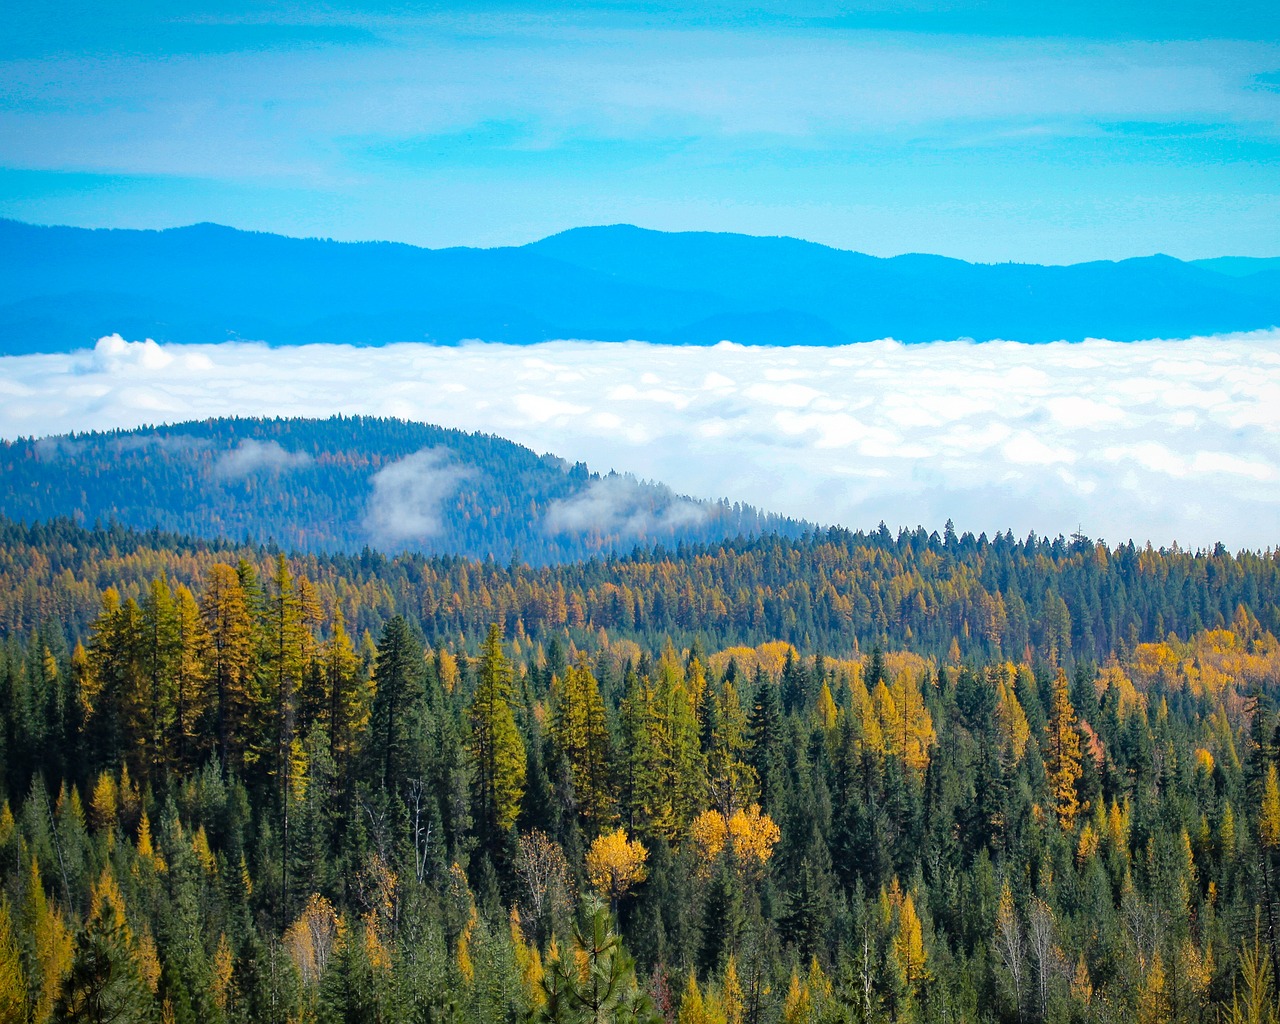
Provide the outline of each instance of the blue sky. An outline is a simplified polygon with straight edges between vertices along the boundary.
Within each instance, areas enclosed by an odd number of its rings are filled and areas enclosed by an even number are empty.
[[[1045,4],[939,2],[793,3],[349,4],[30,3],[20,0],[0,37],[0,215],[45,223],[158,228],[208,219],[247,228],[349,239],[388,238],[432,246],[513,244],[581,224],[627,222],[663,229],[706,229],[794,235],[877,254],[928,250],[975,260],[1061,262],[1165,252],[1181,257],[1280,254],[1280,6],[1262,2]]]

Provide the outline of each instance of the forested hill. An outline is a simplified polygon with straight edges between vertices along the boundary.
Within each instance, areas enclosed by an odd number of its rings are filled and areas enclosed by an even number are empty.
[[[417,550],[507,561],[514,555],[533,564],[569,560],[643,544],[709,541],[768,532],[799,536],[807,525],[736,503],[697,501],[675,495],[664,486],[615,475],[604,476],[491,435],[467,433],[414,422],[369,417],[336,417],[329,419],[219,419],[152,428],[0,442],[0,506],[11,519],[32,522],[66,515],[88,524],[113,521],[142,530],[154,528],[208,538],[252,539],[302,551]]]
[[[204,224],[162,231],[104,230],[36,226],[0,219],[0,354],[77,349],[115,331],[128,338],[210,343],[238,337],[281,345],[326,342],[368,345],[414,340],[448,344],[467,339],[524,344],[558,338],[633,339],[679,344],[838,344],[890,337],[911,343],[963,337],[1038,342],[1102,337],[1130,340],[1264,329],[1280,323],[1280,273],[1273,261],[1226,259],[1190,263],[1163,256],[1066,266],[984,265],[920,254],[883,259],[793,239],[696,232],[668,233],[623,226],[575,229],[522,247],[430,250],[401,244],[295,239]]]

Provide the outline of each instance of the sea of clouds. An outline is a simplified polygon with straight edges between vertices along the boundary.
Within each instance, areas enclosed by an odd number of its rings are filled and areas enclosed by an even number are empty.
[[[1261,548],[1280,547],[1280,330],[1208,338],[1039,345],[953,341],[907,346],[889,340],[837,348],[743,347],[725,343],[709,348],[562,341],[522,347],[475,343],[452,348],[408,343],[376,349],[328,345],[276,348],[253,344],[170,346],[109,336],[81,353],[0,358],[0,437],[15,438],[229,415],[325,416],[339,412],[396,416],[504,436],[540,451],[653,479],[696,497],[733,499],[825,524],[940,527],[950,517],[959,530],[1087,534],[1109,540]],[[254,449],[223,468],[231,476],[285,453]],[[408,477],[383,481],[388,501],[413,483]],[[565,528],[590,508],[565,510]]]

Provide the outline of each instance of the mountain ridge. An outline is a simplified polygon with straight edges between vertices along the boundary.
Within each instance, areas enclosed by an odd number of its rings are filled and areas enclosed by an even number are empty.
[[[1056,266],[1014,263],[980,264],[925,253],[877,257],[799,239],[709,232],[660,232],[628,225],[574,228],[522,246],[426,249],[399,242],[300,239],[206,223],[153,231],[40,226],[0,219],[0,354],[77,350],[110,333],[182,344],[254,339],[278,346],[331,341],[374,346],[409,341],[451,344],[473,339],[520,344],[571,338],[607,341],[643,340],[671,344],[844,344],[890,337],[909,343],[956,338],[1037,342],[1104,337],[1125,341],[1267,329],[1280,323],[1280,274],[1272,260],[1244,263],[1242,258],[1186,262],[1164,255]]]

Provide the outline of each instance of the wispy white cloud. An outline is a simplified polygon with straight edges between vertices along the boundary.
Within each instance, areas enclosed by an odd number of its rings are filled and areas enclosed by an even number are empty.
[[[906,346],[889,340],[842,348],[698,348],[564,341],[524,348],[476,343],[450,348],[406,344],[373,350],[331,345],[273,349],[258,345],[161,346],[124,359],[115,338],[86,353],[0,358],[0,437],[30,436],[228,415],[388,414],[497,434],[602,470],[618,469],[701,498],[728,498],[823,523],[939,526],[950,516],[960,529],[1087,533],[1107,539],[1265,547],[1280,543],[1280,330],[1246,335],[1122,344],[1105,341],[1042,345],[951,342]],[[461,482],[442,455],[424,455],[384,469],[370,499],[370,530],[401,541],[436,529],[438,502]],[[603,483],[558,512],[562,522],[629,521],[624,483]]]
[[[442,448],[429,447],[385,466],[372,476],[364,521],[366,532],[375,543],[391,547],[435,536],[442,528],[442,504],[456,494],[462,483],[474,473],[473,469],[451,463],[449,452]]]
[[[1110,38],[1053,38],[1031,32],[946,34],[778,24],[740,13],[714,21],[515,12],[482,4],[488,13],[327,11],[323,18],[350,18],[350,44],[192,48],[158,59],[140,39],[162,48],[179,19],[164,16],[151,32],[136,25],[119,51],[84,52],[97,31],[58,45],[57,31],[36,34],[49,51],[0,62],[0,129],[9,184],[0,211],[32,221],[145,227],[205,218],[296,234],[404,240],[433,245],[518,243],[581,223],[639,222],[650,226],[793,234],[884,254],[924,248],[978,259],[1092,259],[1171,250],[1181,255],[1271,254],[1278,218],[1273,174],[1280,121],[1280,92],[1263,86],[1280,62],[1274,35],[1259,24],[1247,37],[1206,31],[1222,18],[1205,16],[1201,29],[1147,41],[1126,32]],[[105,177],[100,189],[57,182],[49,173]],[[1162,12],[1141,27],[1165,35],[1175,24]]]
[[[219,456],[214,465],[214,475],[223,480],[239,480],[261,473],[281,473],[309,466],[314,460],[308,453],[289,451],[274,440],[262,441],[250,438],[244,440],[235,448]]]
[[[676,530],[704,522],[710,513],[705,504],[678,497],[666,486],[640,482],[631,476],[611,474],[592,481],[576,495],[551,503],[543,521],[543,529],[550,534],[577,533],[640,539],[672,534]]]

